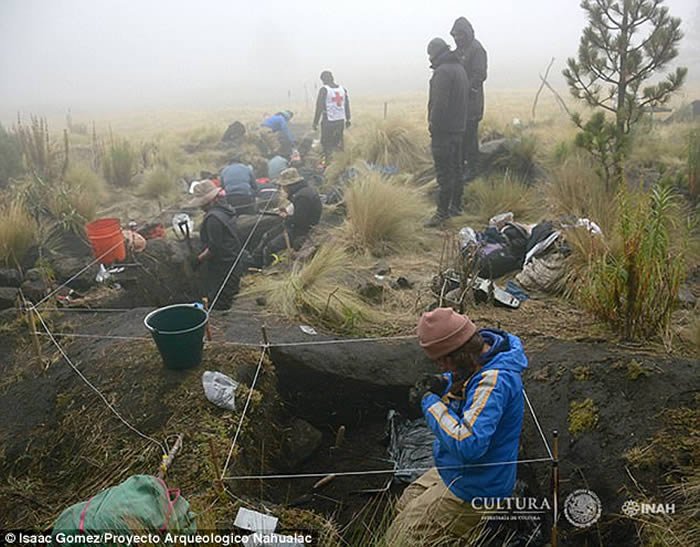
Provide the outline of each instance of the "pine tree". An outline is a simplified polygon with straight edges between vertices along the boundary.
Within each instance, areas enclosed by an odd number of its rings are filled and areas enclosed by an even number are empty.
[[[671,17],[663,0],[582,0],[581,7],[586,13],[588,21],[580,40],[577,59],[569,58],[563,74],[573,96],[584,101],[592,107],[607,111],[614,116],[614,122],[606,122],[607,126],[584,124],[578,115],[573,115],[573,122],[586,133],[586,125],[600,129],[613,139],[603,149],[591,150],[603,164],[607,180],[611,175],[621,175],[621,165],[631,128],[641,117],[645,110],[665,103],[675,91],[682,87],[688,69],[679,67],[656,84],[643,85],[678,56],[678,45],[682,38],[680,18]],[[580,139],[581,143],[601,140],[599,134]]]

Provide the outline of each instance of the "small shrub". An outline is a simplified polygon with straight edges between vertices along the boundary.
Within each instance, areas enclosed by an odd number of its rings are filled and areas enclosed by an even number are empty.
[[[82,233],[84,224],[94,219],[104,191],[104,181],[86,165],[76,164],[69,167],[62,181],[49,187],[43,187],[43,200],[49,213],[54,217],[65,230],[77,233]]]
[[[580,402],[572,401],[570,404],[570,409],[568,419],[569,426],[568,429],[572,435],[577,436],[581,434],[595,429],[598,423],[599,417],[598,409],[595,405],[592,399],[588,398]]]
[[[534,219],[538,210],[538,200],[535,190],[517,178],[509,174],[492,176],[487,179],[478,179],[465,188],[465,208],[467,212],[476,216],[480,222],[486,223],[494,215],[510,211],[514,213],[514,218],[520,222]]]
[[[0,208],[0,262],[7,266],[17,267],[22,261],[27,251],[38,241],[38,228],[35,221],[20,202],[16,201]]]
[[[8,134],[4,127],[0,123],[0,187],[6,186],[10,179],[21,174],[23,170],[21,154],[19,146],[17,142],[12,136]]]
[[[538,142],[536,138],[532,136],[523,136],[514,142],[503,155],[497,157],[493,163],[493,167],[507,173],[513,174],[525,181],[532,181],[535,175],[537,166],[536,157],[538,150]]]
[[[627,338],[648,337],[659,332],[669,341],[668,331],[671,317],[685,270],[685,252],[673,247],[669,235],[670,224],[674,221],[676,210],[674,196],[668,187],[655,187],[650,194],[629,192],[623,185],[619,195],[620,209],[618,231],[622,243],[618,249],[609,249],[598,259],[592,262],[588,271],[587,282],[583,283],[579,294],[585,307],[620,331]],[[681,245],[687,245],[689,237],[681,238]]]
[[[347,219],[340,229],[340,233],[350,249],[357,252],[367,252],[378,255],[393,251],[415,247],[422,233],[421,219],[430,208],[417,190],[405,184],[398,182],[396,177],[389,178],[374,170],[366,169],[353,179],[345,193],[345,201],[347,208]]]
[[[107,149],[104,163],[105,179],[112,185],[123,188],[129,186],[137,163],[137,155],[132,148],[128,140],[124,139],[119,139],[113,140],[109,148]]]

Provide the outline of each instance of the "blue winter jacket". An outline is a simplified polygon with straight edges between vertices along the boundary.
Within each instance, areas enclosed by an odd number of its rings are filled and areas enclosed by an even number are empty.
[[[436,436],[433,448],[433,457],[441,477],[453,494],[467,502],[476,497],[505,498],[512,494],[516,478],[517,464],[469,467],[475,464],[509,462],[517,461],[519,442],[523,419],[524,403],[521,373],[527,366],[527,360],[519,338],[504,331],[486,329],[478,331],[491,348],[482,358],[483,367],[466,382],[461,396],[457,397],[448,392],[452,382],[451,374],[447,372],[448,385],[442,397],[430,393],[422,399],[422,408],[429,427]]]
[[[225,190],[227,195],[246,196],[254,196],[256,189],[256,183],[252,167],[239,163],[233,163],[224,168],[221,173],[221,182]]]
[[[263,121],[261,125],[270,129],[275,132],[280,132],[289,140],[290,144],[294,144],[294,139],[290,131],[288,126],[287,119],[281,114],[276,114],[267,118]]]

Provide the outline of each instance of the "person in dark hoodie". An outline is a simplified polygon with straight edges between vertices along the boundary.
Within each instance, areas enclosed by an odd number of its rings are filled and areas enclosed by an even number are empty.
[[[325,70],[319,75],[323,85],[319,90],[313,122],[313,129],[317,131],[319,120],[321,124],[321,143],[323,151],[323,161],[325,166],[329,163],[332,153],[337,149],[343,149],[344,128],[349,128],[351,124],[351,117],[349,99],[346,89],[335,82],[331,71]]]
[[[279,225],[265,233],[253,254],[258,267],[264,267],[270,265],[275,259],[276,253],[290,247],[297,250],[301,247],[312,229],[320,220],[322,211],[322,203],[319,195],[313,187],[309,186],[305,180],[298,172],[296,168],[289,168],[281,172],[279,184],[286,195],[289,202],[288,206],[279,209],[278,213],[282,221]]]
[[[469,83],[465,72],[458,57],[441,38],[434,38],[428,45],[427,51],[433,71],[429,87],[428,118],[431,141],[431,146],[439,189],[437,200],[437,210],[434,216],[425,223],[427,227],[437,227],[451,215],[461,209],[463,192],[462,171],[462,140],[466,125],[467,115],[467,95]]]
[[[241,241],[236,222],[236,212],[226,201],[225,189],[217,187],[211,180],[203,180],[193,190],[194,196],[189,205],[193,207],[200,207],[206,212],[200,228],[200,238],[204,249],[196,256],[196,265],[204,265],[204,280],[210,304],[216,309],[229,309],[235,296],[239,290],[240,274],[244,266],[241,260],[226,282],[217,299],[216,297],[241,251]]]
[[[521,376],[528,364],[520,338],[500,330],[478,329],[467,316],[458,314],[450,308],[439,308],[422,314],[417,329],[418,342],[428,357],[436,361],[443,374],[426,375],[417,382],[411,393],[413,401],[419,401],[428,426],[435,435],[433,455],[436,468],[431,469],[406,488],[396,507],[398,514],[388,531],[387,545],[432,545],[437,540],[452,536],[461,537],[480,524],[485,499],[493,501],[511,496],[516,478],[518,451],[524,411],[523,386]]]
[[[459,17],[454,23],[451,33],[456,45],[456,52],[467,74],[469,81],[467,124],[463,140],[463,152],[465,164],[464,175],[465,182],[472,180],[478,175],[479,148],[478,133],[479,122],[483,118],[484,108],[484,95],[483,84],[487,77],[487,54],[483,46],[475,37],[474,30],[470,22],[464,17]]]

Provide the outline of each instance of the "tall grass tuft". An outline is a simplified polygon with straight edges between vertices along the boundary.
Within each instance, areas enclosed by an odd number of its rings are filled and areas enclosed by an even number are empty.
[[[241,296],[265,296],[269,309],[289,319],[299,320],[343,334],[367,334],[377,329],[385,318],[381,312],[375,310],[344,284],[347,282],[346,276],[351,259],[340,246],[328,244],[321,247],[308,263],[294,263],[290,271],[281,275],[268,275],[258,279],[255,283],[242,291]]]
[[[104,175],[106,180],[112,185],[122,188],[129,186],[137,164],[137,155],[128,140],[124,139],[117,139],[112,141],[106,152],[106,156],[104,159]]]
[[[94,219],[104,192],[104,182],[90,167],[80,164],[70,165],[62,180],[51,188],[45,191],[45,199],[48,210],[64,229],[78,233],[82,232],[84,224]]]
[[[465,209],[467,213],[475,217],[479,222],[487,223],[490,218],[500,213],[512,211],[517,222],[535,220],[540,207],[537,194],[535,190],[519,178],[507,173],[503,175],[494,175],[486,179],[478,179],[465,188]]]
[[[31,115],[29,125],[24,124],[18,115],[17,124],[14,128],[14,133],[21,147],[26,166],[33,174],[47,181],[52,181],[58,178],[61,173],[61,169],[67,164],[67,144],[64,151],[64,156],[61,160],[58,150],[51,141],[47,122],[45,118]]]
[[[339,235],[349,249],[355,252],[382,255],[392,252],[414,248],[420,241],[423,233],[421,220],[430,208],[418,190],[406,184],[401,184],[399,176],[387,177],[376,171],[365,168],[354,177],[345,193],[345,201],[347,209],[347,219],[339,229]]]
[[[165,168],[161,167],[156,167],[145,174],[145,179],[138,192],[146,198],[157,201],[161,210],[163,203],[173,196],[177,188],[173,178]]]
[[[619,206],[619,219],[617,227],[621,241],[618,249],[609,249],[597,260],[592,261],[588,272],[587,281],[581,284],[579,294],[584,305],[599,317],[621,332],[625,338],[640,338],[661,334],[666,342],[670,340],[669,329],[671,316],[685,271],[684,252],[673,247],[669,233],[677,211],[675,197],[669,187],[657,186],[649,193],[631,192],[623,184],[618,196]]]
[[[606,188],[605,183],[592,166],[582,155],[573,155],[553,170],[549,181],[546,187],[546,198],[550,211],[556,215],[573,215],[580,218],[588,218],[600,226],[604,234],[611,233],[616,221],[616,205],[615,194],[611,194]]]
[[[27,252],[38,240],[38,227],[35,221],[20,201],[13,202],[0,207],[0,262],[6,266],[18,267]]]
[[[6,186],[11,178],[15,177],[21,174],[23,170],[21,152],[17,142],[5,129],[0,123],[0,187]]]
[[[424,126],[414,123],[403,118],[394,117],[384,120],[374,120],[353,130],[354,134],[347,137],[346,145],[343,151],[334,153],[331,163],[325,174],[327,179],[333,184],[337,184],[346,170],[359,160],[384,168],[396,169],[404,173],[418,174],[424,172],[432,167],[432,160],[429,152],[428,139]]]

